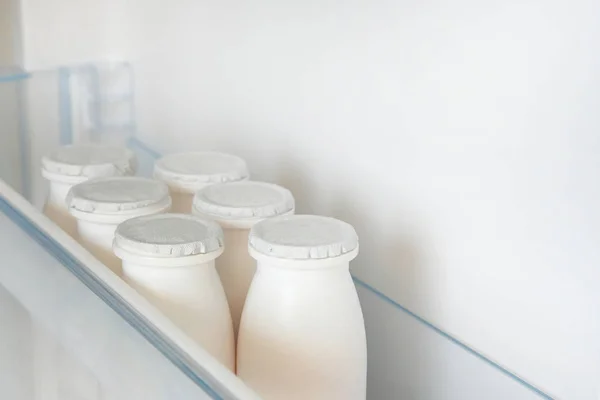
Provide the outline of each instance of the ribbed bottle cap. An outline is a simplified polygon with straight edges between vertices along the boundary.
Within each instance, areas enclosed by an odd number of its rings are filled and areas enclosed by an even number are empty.
[[[229,154],[214,152],[190,152],[188,153],[180,153],[167,155],[156,161],[154,171],[155,178],[165,181],[173,190],[185,192],[194,193],[208,184],[220,183],[243,180],[248,178],[249,174],[246,162],[242,158]]]
[[[193,208],[194,212],[214,219],[263,219],[289,213],[294,210],[294,199],[290,191],[278,185],[262,182],[248,181],[235,182],[211,185],[199,190],[194,197]]]
[[[114,177],[94,179],[73,186],[69,192],[66,201],[70,209],[88,213],[109,214],[123,213],[150,207],[167,208],[171,203],[168,187],[164,182],[138,177]]]
[[[336,257],[352,252],[358,248],[358,237],[353,227],[349,224],[333,218],[311,215],[287,215],[263,220],[252,227],[249,238],[249,247],[259,253],[273,257],[294,260],[321,259]]]
[[[96,144],[75,144],[61,147],[42,158],[42,166],[45,173],[70,177],[80,177],[85,179],[102,177],[134,175],[137,165],[134,153],[126,148],[115,146]]]
[[[223,232],[220,226],[215,222],[205,220],[195,216],[180,214],[159,214],[155,215],[139,217],[128,220],[118,226],[115,234],[114,247],[140,256],[151,257],[179,257],[210,253],[220,250],[223,246]]]

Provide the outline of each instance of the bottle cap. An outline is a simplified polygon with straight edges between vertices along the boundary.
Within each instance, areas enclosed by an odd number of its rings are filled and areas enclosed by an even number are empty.
[[[113,177],[88,180],[72,187],[67,196],[66,201],[69,209],[84,213],[101,214],[113,214],[128,213],[147,208],[164,210],[170,207],[171,201],[167,185],[159,181],[138,177]]]
[[[192,215],[176,214],[157,214],[129,219],[117,227],[113,247],[138,256],[149,257],[175,258],[216,252],[223,248],[223,233],[221,228],[215,221],[208,221]]]
[[[194,214],[205,216],[219,221],[224,220],[257,220],[292,213],[294,209],[294,198],[290,191],[278,185],[263,182],[249,181],[242,181],[210,185],[198,191],[194,197],[193,210]]]
[[[154,177],[167,183],[172,190],[187,193],[194,193],[205,186],[210,184],[244,180],[248,178],[249,174],[246,162],[242,158],[229,154],[214,152],[187,152],[167,155],[156,161],[154,169]]]
[[[84,181],[92,178],[133,175],[135,172],[137,165],[134,153],[126,148],[122,147],[98,144],[75,144],[61,147],[42,158],[42,171],[45,177],[49,179],[62,177],[76,181]]]
[[[277,258],[293,260],[323,259],[341,256],[356,251],[358,247],[358,237],[353,227],[349,224],[333,218],[311,215],[288,215],[263,220],[252,227],[249,237],[249,248],[263,255]]]

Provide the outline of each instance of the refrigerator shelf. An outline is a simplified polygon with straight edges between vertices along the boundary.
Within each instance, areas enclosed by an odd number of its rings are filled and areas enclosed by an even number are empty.
[[[140,175],[150,176],[154,160],[162,153],[144,141],[144,137],[137,132],[134,114],[133,70],[127,63],[85,64],[51,71],[0,73],[0,103],[6,105],[0,119],[6,122],[7,134],[3,136],[1,146],[4,162],[0,163],[0,177],[6,184],[0,184],[0,233],[6,239],[0,245],[11,258],[0,269],[0,299],[12,308],[3,314],[3,326],[15,326],[15,337],[26,338],[34,326],[42,325],[50,337],[63,347],[73,345],[67,352],[98,380],[99,393],[122,393],[123,396],[132,395],[133,387],[115,376],[122,366],[137,363],[151,366],[146,371],[122,371],[132,374],[131,383],[144,379],[153,388],[155,399],[253,399],[258,397],[232,374],[221,367],[199,347],[115,276],[103,270],[103,266],[40,213],[47,187],[39,175],[39,160],[48,149],[72,142],[111,142],[129,146],[138,155]],[[369,354],[368,399],[551,399],[553,397],[398,303],[365,279],[353,276],[365,315]],[[24,395],[32,393],[36,381],[33,365],[36,357],[26,346],[12,348],[3,368],[22,359],[19,370],[11,371],[24,379],[13,379],[14,393],[24,393],[22,397],[9,395],[8,386],[0,385],[0,398],[32,398]],[[88,304],[98,318],[95,320],[86,314]],[[65,304],[77,306],[75,310],[64,309]],[[122,362],[122,357],[129,356],[129,364]],[[26,265],[17,271],[11,265]],[[93,334],[106,331],[105,336]]]

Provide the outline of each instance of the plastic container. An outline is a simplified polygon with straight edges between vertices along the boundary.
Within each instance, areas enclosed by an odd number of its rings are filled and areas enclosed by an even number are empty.
[[[194,194],[199,190],[211,184],[245,180],[249,178],[249,171],[246,163],[242,158],[229,154],[214,152],[187,152],[167,155],[157,160],[154,167],[154,177],[167,183],[170,189],[173,202],[173,212],[191,214]]]
[[[44,207],[44,213],[65,231],[72,236],[76,235],[77,225],[75,218],[69,213],[65,198],[72,186],[86,181],[92,178],[133,175],[136,169],[136,161],[133,152],[125,148],[114,146],[95,144],[78,144],[61,147],[42,158],[42,176],[48,180],[50,184],[47,198]]]
[[[352,226],[336,219],[317,216],[299,215],[277,217],[260,222],[252,228],[249,239],[249,252],[257,261],[257,270],[249,290],[241,322],[238,341],[237,373],[245,382],[266,400],[278,399],[345,400],[364,400],[366,396],[367,353],[364,321],[358,296],[349,269],[349,263],[358,253],[358,238]]]
[[[235,362],[235,351],[232,324],[225,294],[215,267],[215,260],[223,251],[223,231],[217,223],[189,215],[175,214],[166,214],[135,218],[118,226],[115,236],[114,245],[115,254],[123,260],[123,275],[125,280],[158,308],[186,333],[229,369],[233,370]]]
[[[225,248],[223,255],[216,260],[216,267],[226,294],[231,312],[235,335],[237,336],[241,315],[248,290],[256,269],[256,262],[248,253],[248,237],[251,227],[264,219],[287,214],[293,214],[295,205],[292,193],[288,190],[280,186],[268,183],[251,181],[245,181],[211,185],[198,191],[194,197],[193,214],[217,221],[224,230]]]
[[[76,218],[78,238],[81,244],[118,275],[121,275],[121,260],[114,255],[112,248],[115,232],[119,224],[134,217],[164,213],[169,211],[171,204],[168,187],[162,182],[140,177],[115,177],[91,180],[74,186],[68,193],[67,202],[71,215]]]

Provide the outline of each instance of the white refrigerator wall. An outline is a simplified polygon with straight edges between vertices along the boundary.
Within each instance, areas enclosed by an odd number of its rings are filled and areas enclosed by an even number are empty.
[[[29,315],[19,302],[7,292],[4,287],[0,286],[0,390],[4,396],[17,400],[26,400],[32,398],[31,360],[31,348],[29,339],[31,330],[31,323]],[[20,188],[19,154],[19,90],[17,85],[13,83],[0,83],[0,147],[2,155],[0,159],[0,178],[16,188]],[[18,64],[18,2],[13,0],[0,0],[0,77],[3,72],[3,67],[14,66]]]
[[[19,138],[18,134],[19,124],[18,106],[19,102],[18,88],[16,84],[0,84],[0,139],[0,147],[3,151],[4,156],[0,158],[0,166],[1,178],[16,187],[20,187],[20,173],[15,167],[19,162]],[[18,0],[0,0],[0,76],[7,73],[8,69],[19,64],[19,33]]]
[[[422,1],[350,0],[301,1],[111,0],[22,0],[25,66],[34,68],[101,59],[129,60],[135,66],[138,125],[141,137],[161,150],[214,149],[234,152],[247,158],[256,178],[287,184],[297,197],[299,211],[332,215],[354,223],[361,237],[361,254],[353,265],[356,276],[560,399],[595,399],[600,373],[600,119],[600,4],[597,0]]]

